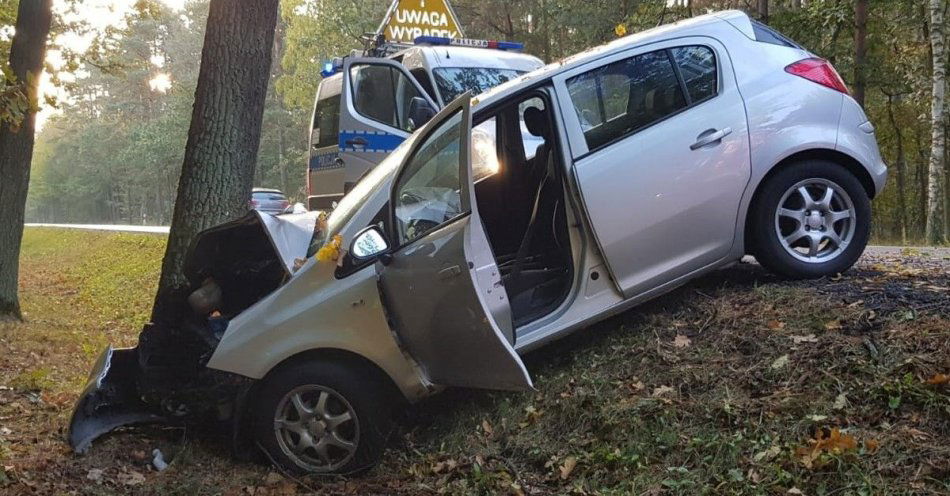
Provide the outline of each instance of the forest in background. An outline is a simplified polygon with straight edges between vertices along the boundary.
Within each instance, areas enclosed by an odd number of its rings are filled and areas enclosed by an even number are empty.
[[[765,21],[836,66],[856,97],[862,95],[867,113],[875,125],[882,152],[890,167],[888,188],[873,203],[875,218],[873,233],[878,243],[916,242],[923,239],[931,139],[932,61],[929,6],[922,0],[625,0],[522,0],[454,0],[454,6],[468,37],[523,41],[527,51],[549,62],[616,38],[620,32],[632,33],[715,9],[740,8]],[[208,1],[191,0],[178,12],[155,0],[139,0],[123,25],[101,31],[88,50],[69,59],[65,69],[78,76],[60,80],[71,96],[56,103],[60,112],[51,118],[38,135],[27,209],[27,221],[167,224],[170,219],[196,84]],[[361,46],[360,35],[376,29],[389,3],[385,0],[283,0],[274,46],[275,54],[265,112],[255,185],[280,188],[296,201],[303,201],[308,123],[322,62]],[[867,4],[867,20],[862,33],[855,16],[856,4]],[[856,50],[855,39],[865,39],[864,50]],[[0,29],[10,21],[0,11]],[[950,203],[950,183],[942,190]]]

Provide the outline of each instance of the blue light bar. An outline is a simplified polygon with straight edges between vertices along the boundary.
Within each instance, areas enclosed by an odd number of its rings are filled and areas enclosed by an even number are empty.
[[[516,42],[488,40],[483,40],[463,38],[453,38],[430,36],[419,36],[413,41],[417,45],[454,46],[495,49],[502,50],[520,51],[524,48],[524,44]]]
[[[342,69],[343,63],[341,58],[334,58],[333,60],[327,61],[323,64],[321,72],[321,76],[325,78],[329,77],[337,73]]]

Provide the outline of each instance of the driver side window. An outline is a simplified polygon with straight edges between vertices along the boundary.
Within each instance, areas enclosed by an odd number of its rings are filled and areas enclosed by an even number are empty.
[[[408,76],[398,69],[384,65],[357,65],[350,68],[351,81],[355,108],[358,113],[370,119],[410,133],[413,129],[410,123],[408,111],[412,98],[422,96]]]
[[[399,247],[422,236],[461,214],[460,147],[462,114],[460,110],[441,124],[428,136],[409,161],[394,188],[394,204]]]

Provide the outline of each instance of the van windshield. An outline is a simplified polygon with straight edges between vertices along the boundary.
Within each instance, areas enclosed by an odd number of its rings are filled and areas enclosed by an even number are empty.
[[[466,91],[471,91],[473,95],[477,95],[519,76],[526,72],[512,69],[474,67],[442,68],[433,69],[437,86],[444,102],[451,102]]]

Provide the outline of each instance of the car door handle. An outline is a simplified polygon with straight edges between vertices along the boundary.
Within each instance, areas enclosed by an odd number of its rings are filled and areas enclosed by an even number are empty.
[[[457,265],[451,266],[440,270],[438,274],[439,274],[440,279],[448,279],[452,277],[458,276],[461,272],[461,268]]]
[[[368,141],[364,138],[359,137],[357,138],[349,139],[344,142],[348,146],[357,146],[362,147],[367,145]]]
[[[721,141],[725,137],[732,133],[732,128],[727,127],[720,130],[710,129],[705,131],[698,136],[697,141],[690,146],[690,149],[694,151],[698,149]]]

